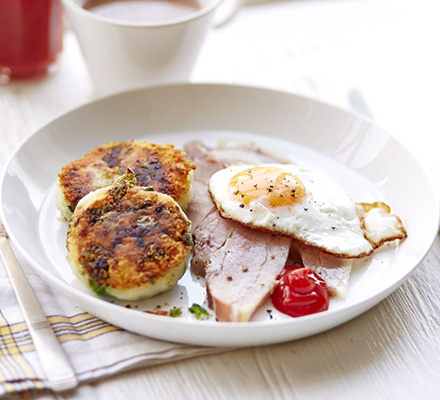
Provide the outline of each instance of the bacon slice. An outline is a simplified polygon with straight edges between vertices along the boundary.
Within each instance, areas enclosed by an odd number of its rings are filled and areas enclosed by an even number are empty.
[[[186,210],[186,214],[188,215],[192,222],[193,231],[202,223],[204,219],[216,210],[216,207],[212,200],[208,190],[208,185],[210,178],[214,172],[224,168],[223,164],[210,152],[208,148],[204,146],[198,141],[194,141],[185,145],[185,151],[195,164],[200,166],[199,170],[194,174],[193,181],[193,192],[192,199]]]
[[[186,212],[193,225],[194,253],[191,266],[194,272],[205,277],[210,305],[215,311],[218,321],[248,322],[255,311],[269,296],[275,283],[275,279],[282,270],[286,262],[291,244],[291,239],[253,230],[235,223],[235,222],[221,218],[211,199],[208,189],[209,178],[215,171],[243,158],[243,154],[237,149],[232,152],[219,152],[216,157],[216,150],[211,150],[198,142],[191,142],[184,147],[188,156],[198,167],[194,175],[193,192],[193,199]],[[246,160],[253,157],[257,163],[263,160],[258,152],[246,150]]]
[[[237,230],[231,230],[226,243],[211,254],[205,277],[212,305],[219,321],[233,321],[244,322],[248,321],[259,306],[266,301],[273,289],[276,278],[284,267],[289,251],[291,239],[283,237],[279,237],[238,226]]]
[[[306,245],[298,241],[293,241],[292,249],[297,251],[299,254],[304,267],[309,268],[316,272],[319,276],[325,280],[328,288],[330,296],[344,298],[346,294],[353,263],[353,259],[341,258],[323,252],[311,246]]]

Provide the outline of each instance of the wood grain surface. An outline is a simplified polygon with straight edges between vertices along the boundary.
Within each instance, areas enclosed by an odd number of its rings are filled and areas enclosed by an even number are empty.
[[[437,139],[440,126],[438,115],[440,85],[439,72],[440,7],[437,1],[311,0],[295,0],[263,3],[246,7],[229,23],[211,33],[202,52],[193,77],[194,81],[216,81],[254,84],[283,89],[311,96],[348,109],[353,107],[348,95],[353,88],[360,91],[377,121],[406,144],[429,170],[436,183],[440,182]],[[225,399],[440,399],[440,242],[437,238],[432,250],[416,271],[399,289],[373,309],[352,321],[325,333],[305,339],[278,345],[251,348],[128,372],[102,381],[81,385],[75,392],[59,395],[43,394],[40,398],[55,399]],[[74,35],[68,31],[65,36],[64,48],[57,73],[42,80],[0,87],[0,171],[4,169],[7,159],[22,141],[36,129],[57,115],[94,98],[95,94]]]

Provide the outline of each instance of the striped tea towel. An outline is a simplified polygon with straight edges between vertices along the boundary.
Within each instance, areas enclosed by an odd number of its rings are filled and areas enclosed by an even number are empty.
[[[86,312],[46,284],[28,264],[16,253],[17,257],[38,297],[46,314],[74,369],[80,382],[96,380],[125,370],[179,360],[204,354],[212,354],[225,350],[220,348],[210,348],[176,344],[145,337],[120,329],[101,320]],[[39,363],[33,344],[4,266],[0,259],[0,397],[12,394],[23,393],[48,389],[48,386]]]

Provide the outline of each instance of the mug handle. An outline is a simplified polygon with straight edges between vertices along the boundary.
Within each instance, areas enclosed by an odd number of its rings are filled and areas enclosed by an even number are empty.
[[[217,28],[221,27],[230,21],[237,13],[242,7],[249,4],[258,3],[262,2],[262,0],[223,0],[221,4],[219,5],[217,9],[215,18],[214,25]]]

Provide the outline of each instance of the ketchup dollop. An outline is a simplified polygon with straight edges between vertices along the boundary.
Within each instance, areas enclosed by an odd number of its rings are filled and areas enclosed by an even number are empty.
[[[328,309],[329,303],[329,295],[326,283],[321,277],[312,270],[307,268],[292,266],[286,266],[283,273],[278,276],[278,282],[272,294],[272,301],[275,308],[279,311],[293,317],[299,317],[324,311]]]

